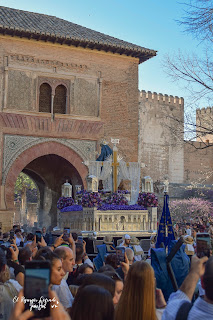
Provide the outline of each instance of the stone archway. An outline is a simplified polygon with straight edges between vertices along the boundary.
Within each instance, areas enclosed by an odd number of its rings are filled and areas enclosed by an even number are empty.
[[[86,185],[86,177],[88,172],[86,166],[82,163],[83,159],[75,151],[64,145],[53,141],[38,144],[22,152],[13,163],[6,178],[5,189],[5,201],[7,210],[12,210],[14,207],[13,199],[15,182],[20,172],[25,171],[32,177],[36,175],[41,177],[46,183],[46,188],[51,188],[53,200],[52,200],[50,209],[51,225],[57,223],[55,213],[56,198],[60,196],[60,184],[63,183],[63,178],[66,174],[66,177],[73,176],[73,183],[82,184],[85,189]]]

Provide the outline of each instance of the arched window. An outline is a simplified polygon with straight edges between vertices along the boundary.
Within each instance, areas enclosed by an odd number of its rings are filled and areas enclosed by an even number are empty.
[[[55,94],[53,107],[54,113],[65,114],[66,114],[66,95],[67,91],[65,86],[63,85],[58,85],[55,90]]]
[[[39,103],[39,112],[45,112],[50,113],[51,111],[51,88],[49,84],[48,83],[44,83],[40,86]]]

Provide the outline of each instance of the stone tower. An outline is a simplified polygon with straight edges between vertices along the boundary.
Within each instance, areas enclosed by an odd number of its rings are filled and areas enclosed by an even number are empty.
[[[183,146],[184,142],[184,130],[183,126],[184,114],[184,102],[183,98],[175,97],[142,90],[139,94],[139,160],[146,165],[142,170],[142,176],[150,175],[153,179],[153,181],[162,180],[167,176],[171,183],[182,183],[184,179],[184,150]]]

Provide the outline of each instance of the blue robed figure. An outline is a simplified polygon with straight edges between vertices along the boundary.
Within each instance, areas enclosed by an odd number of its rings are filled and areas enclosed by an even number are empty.
[[[164,205],[162,214],[159,225],[157,237],[156,248],[159,248],[163,242],[165,247],[169,245],[172,240],[175,240],[174,232],[173,230],[171,216],[170,214],[168,202],[169,202],[169,198],[168,194],[165,193],[164,196]],[[167,235],[166,232],[166,227],[167,229]]]
[[[97,159],[95,160],[98,161],[104,161],[111,155],[112,155],[113,152],[111,148],[106,144],[101,144],[101,153]]]

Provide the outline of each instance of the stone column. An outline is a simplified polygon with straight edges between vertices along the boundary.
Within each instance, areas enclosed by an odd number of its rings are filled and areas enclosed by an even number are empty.
[[[54,107],[53,109],[54,105],[54,98],[55,94],[51,94],[51,121],[55,120],[54,119]]]

